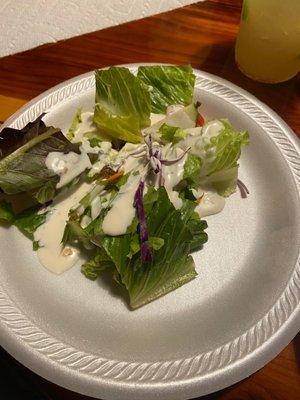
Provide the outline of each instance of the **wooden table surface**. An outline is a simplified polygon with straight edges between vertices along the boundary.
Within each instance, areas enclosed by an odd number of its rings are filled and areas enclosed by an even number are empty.
[[[238,29],[241,1],[237,0],[208,0],[205,2],[185,7],[174,11],[52,44],[47,45],[22,53],[0,59],[0,122],[7,118],[23,104],[50,87],[74,76],[101,67],[116,64],[139,62],[189,63],[194,67],[215,74],[231,81],[252,93],[276,111],[300,137],[300,81],[299,76],[287,82],[275,85],[270,85],[254,82],[241,74],[234,62],[234,44]],[[203,397],[206,400],[218,399],[227,400],[274,400],[300,400],[300,336],[298,335],[275,359],[262,369],[247,379],[225,390]],[[18,399],[87,400],[88,398],[63,389],[39,377],[12,359],[6,352],[2,351],[0,357],[0,397],[9,400]],[[27,389],[30,382],[31,389]]]

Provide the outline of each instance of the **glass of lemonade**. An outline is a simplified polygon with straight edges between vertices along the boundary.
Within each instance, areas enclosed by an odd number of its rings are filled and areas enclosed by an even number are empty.
[[[244,0],[241,17],[240,30],[237,39],[235,51],[235,56],[238,67],[247,76],[255,80],[268,83],[276,83],[285,81],[296,75],[300,70],[300,0]]]

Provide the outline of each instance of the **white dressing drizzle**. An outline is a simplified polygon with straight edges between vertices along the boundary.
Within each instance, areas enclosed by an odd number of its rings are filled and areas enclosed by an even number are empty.
[[[131,172],[130,176],[111,203],[111,207],[103,221],[102,228],[104,233],[111,236],[125,234],[135,215],[134,198],[141,177],[145,172],[147,162],[143,156],[146,154],[146,145],[126,143],[124,147],[118,152],[113,149],[110,142],[102,142],[93,149],[87,139],[83,137],[85,132],[95,130],[93,122],[93,113],[82,113],[82,122],[75,134],[75,141],[81,141],[81,155],[71,152],[67,154],[56,152],[49,153],[46,159],[46,166],[60,176],[57,188],[64,186],[86,169],[90,169],[90,177],[98,172],[106,165],[123,170],[125,174]],[[70,246],[63,248],[61,241],[70,209],[78,209],[79,201],[91,190],[92,185],[84,183],[68,196],[60,195],[56,198],[47,217],[46,222],[37,229],[34,235],[34,240],[39,242],[41,247],[36,251],[40,261],[49,271],[59,274],[67,270],[74,265],[79,258],[78,249]],[[216,120],[205,124],[203,128],[196,127],[188,114],[182,116],[184,109],[180,106],[174,106],[167,109],[167,116],[161,115],[151,115],[151,121],[158,126],[163,122],[176,125],[178,118],[187,129],[188,136],[174,146],[167,144],[161,148],[163,159],[173,160],[178,158],[190,146],[190,153],[200,155],[198,151],[224,128],[222,122]],[[162,165],[164,184],[170,199],[176,209],[180,209],[183,203],[174,187],[183,179],[184,171],[184,165],[188,156],[186,153],[183,158],[171,165]],[[194,210],[202,217],[220,212],[224,208],[225,199],[213,191],[200,188],[192,191],[199,202]],[[92,220],[98,217],[103,207],[107,207],[110,202],[110,193],[104,196],[99,194],[91,201],[91,216],[84,215],[81,220],[81,227],[84,228],[90,224]],[[87,153],[98,154],[98,160],[92,167]],[[156,182],[151,182],[158,185],[157,175]],[[207,158],[209,154],[202,154]]]
[[[96,196],[95,199],[92,200],[91,205],[91,219],[93,220],[99,216],[102,208],[101,200],[99,196]]]
[[[164,158],[171,159],[179,157],[183,150],[190,148],[190,153],[198,155],[207,161],[212,161],[214,156],[212,150],[204,150],[204,144],[208,144],[211,138],[218,135],[224,127],[223,123],[217,120],[213,120],[205,124],[202,128],[198,127],[194,128],[190,128],[186,130],[188,134],[186,138],[181,141],[176,145],[171,148],[169,144],[164,147]],[[164,183],[170,199],[176,209],[182,208],[182,201],[179,197],[179,193],[172,189],[183,179],[184,171],[184,165],[187,158],[187,154],[180,161],[168,167],[163,166]],[[202,198],[195,210],[202,217],[221,212],[225,205],[225,199],[213,191],[207,191],[205,192],[200,188]],[[176,113],[177,110],[172,111]],[[196,198],[200,198],[200,193],[199,196]]]
[[[111,236],[115,236],[125,234],[127,229],[130,225],[135,215],[134,200],[134,196],[138,186],[140,179],[140,175],[131,175],[128,180],[121,188],[118,194],[114,200],[113,200],[111,209],[108,212],[103,220],[102,229],[104,233]]]
[[[90,184],[83,183],[80,187],[76,189],[73,193],[67,195],[60,194],[55,200],[47,217],[46,222],[39,227],[34,234],[34,240],[39,242],[40,247],[37,251],[38,258],[44,267],[55,274],[60,274],[72,267],[80,257],[79,250],[71,246],[62,247],[61,242],[68,217],[69,210],[74,206],[76,206],[80,200],[91,188]]]
[[[182,206],[182,201],[179,197],[178,192],[172,189],[183,179],[184,171],[184,166],[187,156],[186,154],[181,160],[174,164],[169,166],[162,166],[164,181],[164,185],[168,193],[169,198],[172,203],[176,209],[180,209]],[[183,153],[182,149],[176,147],[171,148],[167,145],[166,147],[171,150],[164,152],[163,150],[164,158],[172,160],[177,158]]]
[[[225,198],[217,194],[216,192],[212,191],[207,191],[203,193],[202,197],[201,198],[200,196],[199,203],[195,209],[196,213],[197,212],[201,218],[221,212],[225,206]]]
[[[150,118],[151,122],[151,126],[152,125],[162,120],[166,117],[164,114],[157,114],[151,113]]]
[[[97,128],[93,121],[94,113],[92,112],[83,112],[81,115],[81,122],[78,126],[78,129],[75,131],[73,140],[71,141],[75,143],[80,142],[81,142],[83,137],[84,133],[89,132],[95,131]]]
[[[58,189],[69,183],[76,177],[82,173],[86,169],[91,168],[92,165],[88,156],[84,151],[79,154],[72,152],[65,154],[61,152],[50,152],[47,156],[45,162],[48,169],[52,171],[56,174],[60,176],[60,179],[56,186]]]
[[[210,139],[213,137],[218,135],[223,128],[224,130],[224,126],[222,122],[218,120],[214,120],[210,121],[203,126],[201,136]]]

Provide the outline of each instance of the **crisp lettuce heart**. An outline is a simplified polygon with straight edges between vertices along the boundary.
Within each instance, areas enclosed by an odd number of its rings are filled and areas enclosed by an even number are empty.
[[[149,93],[147,87],[135,76],[127,68],[113,67],[106,70],[99,70],[95,72],[96,88],[96,92],[94,116],[94,121],[99,128],[113,137],[126,141],[134,143],[138,143],[142,141],[141,130],[150,125],[150,116],[151,102]]]
[[[149,87],[151,99],[151,111],[154,113],[165,113],[168,106],[176,104],[187,105],[191,104],[193,99],[193,94],[195,82],[195,76],[192,67],[189,65],[175,66],[163,66],[156,65],[152,66],[143,66],[139,67],[137,77]]]

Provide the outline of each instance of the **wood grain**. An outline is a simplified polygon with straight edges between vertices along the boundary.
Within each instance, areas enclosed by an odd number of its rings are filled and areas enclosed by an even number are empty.
[[[243,75],[236,66],[234,60],[234,44],[237,33],[241,6],[241,0],[208,0],[207,1],[167,13],[111,28],[53,44],[47,45],[15,55],[0,59],[0,121],[4,120],[26,101],[64,80],[99,67],[117,64],[139,62],[191,63],[195,67],[220,76],[233,82],[252,93],[272,108],[300,135],[300,81],[298,77],[282,84],[270,85],[254,82]],[[300,399],[300,335],[286,349],[265,367],[247,379],[227,389],[201,398],[205,400],[293,400]],[[20,365],[4,352],[11,365],[22,372],[33,385],[49,400],[87,400],[88,398],[59,387],[39,377]],[[3,388],[7,382],[0,375],[0,380]],[[6,396],[7,400],[15,398]]]
[[[27,102],[25,99],[17,99],[12,97],[4,96],[0,94],[0,106],[1,104],[0,113],[0,122],[2,122],[8,118],[10,116],[18,109],[22,106]]]
[[[26,52],[0,59],[0,94],[11,97],[28,100],[54,85],[64,80],[99,67],[116,64],[138,62],[190,63],[195,67],[216,74],[229,80],[249,91],[276,111],[300,135],[300,82],[299,77],[284,83],[273,85],[257,83],[244,76],[237,68],[234,61],[234,44],[238,29],[241,1],[229,0],[211,0],[167,13],[85,35],[60,42],[43,46]]]

